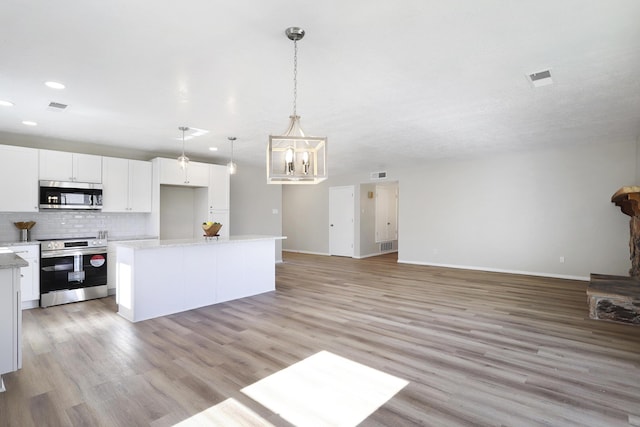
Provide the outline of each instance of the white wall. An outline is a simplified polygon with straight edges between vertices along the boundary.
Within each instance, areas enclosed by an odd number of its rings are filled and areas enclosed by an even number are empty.
[[[231,235],[261,234],[283,236],[282,221],[282,190],[281,185],[270,185],[266,183],[266,172],[264,167],[251,167],[241,164],[237,174],[230,177],[231,225]],[[282,241],[276,241],[276,261],[282,261]],[[273,213],[275,208],[278,213]]]
[[[630,266],[628,248],[628,217],[610,202],[611,195],[622,186],[635,184],[636,170],[636,142],[628,142],[525,152],[495,154],[466,159],[434,160],[404,171],[388,167],[389,180],[399,180],[399,262],[415,263],[586,279],[592,273],[626,275]],[[328,253],[328,186],[368,183],[368,175],[356,175],[332,178],[317,186],[285,186],[283,190],[284,234],[289,236],[284,249],[317,253]],[[355,241],[364,247],[355,254],[365,256],[368,245],[364,236],[358,234]],[[357,234],[368,227],[364,216],[363,223],[356,226]],[[366,195],[358,195],[362,208],[366,209]]]
[[[628,217],[610,202],[611,195],[621,186],[632,184],[635,172],[635,143],[624,143],[489,156],[465,160],[434,161],[401,174],[399,261],[404,262],[520,272],[554,276],[587,278],[591,272],[626,275],[629,267],[628,238]]]
[[[329,255],[329,185],[326,181],[316,185],[282,185],[283,234],[288,237],[283,243],[283,249],[308,253]]]
[[[200,225],[207,217],[196,217],[196,188],[164,185],[160,185],[160,239],[166,240],[173,239],[182,239],[195,238],[194,229],[194,225],[200,230]]]
[[[355,214],[360,217],[359,238],[359,249],[356,253],[358,257],[365,257],[373,254],[377,254],[379,249],[378,245],[375,241],[375,198],[368,198],[368,193],[372,191],[375,195],[376,187],[376,183],[366,183],[360,185],[360,192],[359,199],[360,199],[359,212]]]
[[[375,241],[375,205],[372,199],[366,199],[366,190],[375,191],[375,183],[369,183],[369,172],[359,172],[350,174],[332,177],[318,185],[283,185],[283,233],[289,238],[283,244],[283,250],[307,253],[329,255],[329,187],[354,185],[354,198],[356,214],[354,220],[354,257],[364,257],[380,253],[379,248]],[[389,182],[395,180],[390,174]]]

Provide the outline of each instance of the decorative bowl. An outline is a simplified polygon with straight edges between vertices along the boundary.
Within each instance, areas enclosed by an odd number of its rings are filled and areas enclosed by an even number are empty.
[[[218,236],[219,230],[221,229],[222,225],[223,224],[217,223],[208,224],[204,223],[206,224],[202,224],[202,229],[204,230],[206,238],[207,237],[211,237]]]

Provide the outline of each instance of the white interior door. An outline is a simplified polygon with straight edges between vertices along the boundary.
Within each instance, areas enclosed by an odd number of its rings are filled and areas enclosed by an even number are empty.
[[[376,230],[376,243],[397,240],[397,186],[376,186],[375,216]]]
[[[346,186],[342,187],[330,187],[329,213],[330,229],[330,254],[332,255],[353,257],[354,251],[354,213],[355,209],[354,196],[354,186]]]

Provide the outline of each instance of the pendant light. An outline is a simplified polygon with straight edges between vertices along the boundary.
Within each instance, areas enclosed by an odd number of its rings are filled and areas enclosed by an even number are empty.
[[[283,135],[278,136],[270,135],[267,151],[267,183],[272,184],[316,184],[327,179],[327,138],[307,136],[300,126],[300,118],[297,114],[297,41],[304,37],[306,31],[297,27],[290,27],[285,32],[286,36],[294,42],[293,98],[293,109],[288,128]]]
[[[185,141],[185,132],[189,130],[189,127],[181,126],[178,129],[183,132],[182,133],[182,155],[177,158],[178,163],[181,169],[186,170],[187,166],[189,162],[189,158],[185,155],[184,145]]]
[[[231,148],[231,155],[230,160],[227,165],[230,176],[236,174],[237,170],[237,165],[233,160],[233,148],[234,142],[236,139],[236,137],[228,137],[229,142],[230,140]]]

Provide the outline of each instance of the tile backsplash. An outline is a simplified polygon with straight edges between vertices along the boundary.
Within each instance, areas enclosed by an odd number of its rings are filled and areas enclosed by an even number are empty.
[[[35,221],[36,225],[31,229],[31,240],[66,237],[76,237],[97,236],[99,230],[107,230],[110,239],[124,237],[143,236],[147,234],[147,225],[151,214],[139,213],[112,213],[73,211],[58,212],[10,213],[0,213],[0,242],[11,242],[19,240],[19,231],[13,223],[21,221]]]

